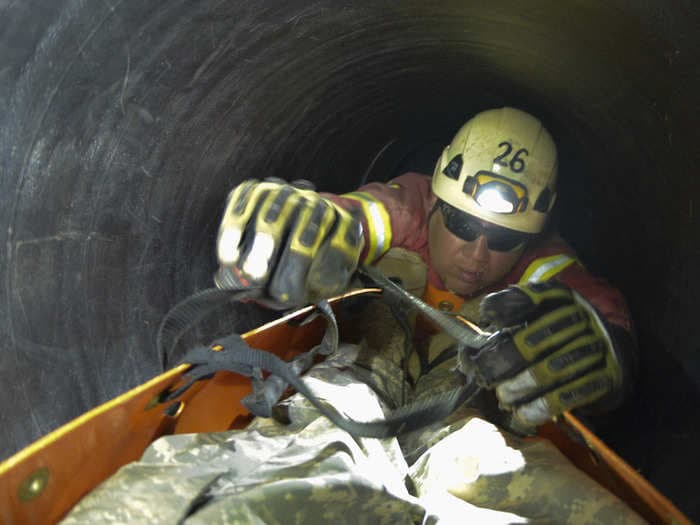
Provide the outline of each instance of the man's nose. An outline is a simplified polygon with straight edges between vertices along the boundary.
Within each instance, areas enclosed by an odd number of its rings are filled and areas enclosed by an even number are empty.
[[[482,234],[476,240],[472,242],[472,250],[471,255],[474,260],[480,262],[487,262],[489,255],[489,251],[486,236]]]

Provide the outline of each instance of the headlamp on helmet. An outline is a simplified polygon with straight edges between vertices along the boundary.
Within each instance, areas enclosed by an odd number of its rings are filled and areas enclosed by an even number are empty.
[[[463,189],[464,193],[471,195],[481,207],[490,212],[504,214],[510,214],[526,211],[528,205],[527,188],[521,184],[490,172],[480,171],[474,176],[467,176]]]

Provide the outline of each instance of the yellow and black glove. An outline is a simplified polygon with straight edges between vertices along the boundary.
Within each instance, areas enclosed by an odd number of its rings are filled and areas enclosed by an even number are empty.
[[[470,357],[483,381],[488,386],[493,387],[502,409],[512,412],[513,427],[525,430],[538,426],[570,409],[595,405],[604,408],[606,404],[617,404],[628,380],[627,366],[622,358],[609,326],[604,323],[594,307],[579,294],[557,281],[512,286],[505,290],[487,295],[481,302],[481,323],[496,333],[486,345]]]
[[[283,309],[298,306],[344,292],[357,266],[363,243],[360,222],[348,212],[316,193],[308,181],[285,182],[279,179],[271,179],[263,181],[246,180],[231,191],[219,230],[217,245],[219,269],[215,277],[215,284],[220,288],[262,287],[264,291],[260,302],[270,307]]]

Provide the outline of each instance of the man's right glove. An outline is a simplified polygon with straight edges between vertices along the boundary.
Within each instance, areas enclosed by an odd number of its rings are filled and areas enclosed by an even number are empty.
[[[267,181],[248,180],[235,187],[230,193],[218,234],[217,249],[219,269],[215,276],[216,286],[221,289],[260,286],[264,289],[260,302],[270,307],[283,309],[307,304],[345,291],[357,266],[363,245],[361,223],[348,212],[313,191],[308,180],[289,183],[276,179]]]

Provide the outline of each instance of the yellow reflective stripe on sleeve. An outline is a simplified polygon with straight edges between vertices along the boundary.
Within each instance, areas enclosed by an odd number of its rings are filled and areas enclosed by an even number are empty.
[[[518,284],[524,284],[528,282],[541,282],[549,280],[569,266],[578,261],[574,257],[563,254],[559,254],[534,260],[527,268],[520,279]]]
[[[383,203],[372,195],[366,192],[354,192],[342,195],[342,197],[351,199],[360,202],[368,224],[368,240],[369,248],[364,263],[372,263],[388,251],[391,246],[392,234],[390,218]]]

